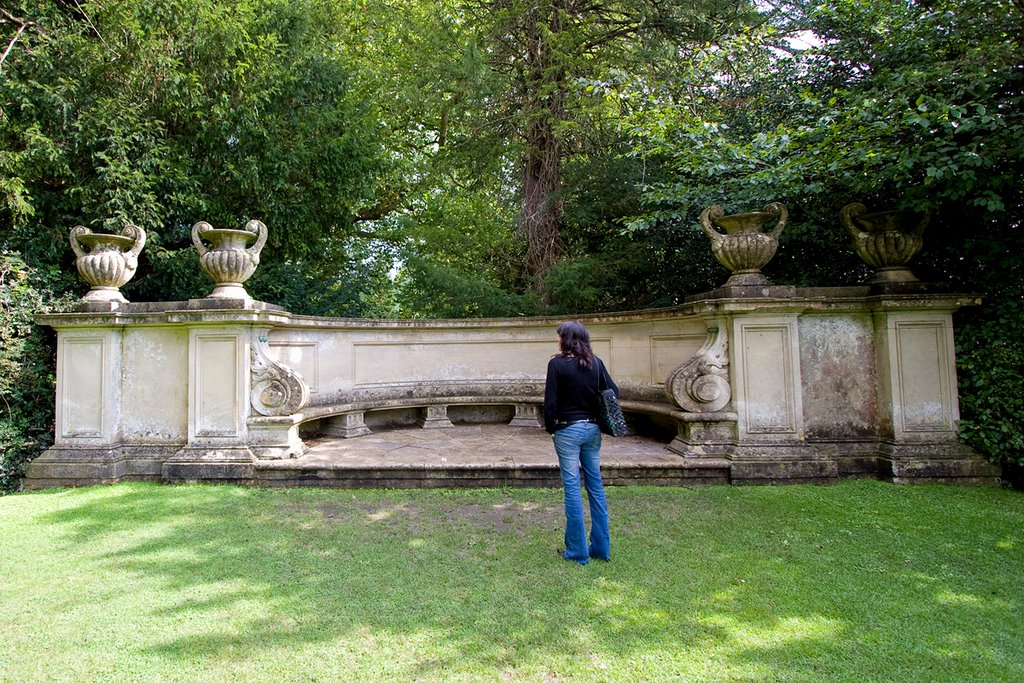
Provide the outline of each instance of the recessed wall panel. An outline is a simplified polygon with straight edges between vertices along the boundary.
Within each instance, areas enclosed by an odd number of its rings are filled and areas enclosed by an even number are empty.
[[[97,437],[102,435],[104,411],[103,399],[104,391],[104,341],[102,337],[70,338],[64,341],[62,368],[61,434],[65,437]]]
[[[765,442],[790,442],[795,438],[803,437],[803,423],[796,316],[734,320],[730,355],[733,392],[739,419],[738,429],[740,438],[750,437]]]
[[[236,436],[239,430],[238,342],[236,336],[196,336],[195,410],[196,436]]]
[[[909,432],[946,431],[953,427],[952,411],[949,385],[950,373],[947,362],[946,331],[944,325],[931,323],[900,323],[896,325],[899,371],[898,379],[900,387],[902,423],[903,430]]]
[[[557,338],[549,342],[532,341],[498,342],[492,341],[468,342],[421,342],[404,344],[358,343],[353,346],[355,386],[366,386],[457,378],[463,380],[491,380],[501,378],[528,379],[544,379],[548,359],[557,352]],[[602,345],[595,341],[594,351],[603,356]]]
[[[787,327],[761,327],[757,328],[744,328],[743,340],[745,361],[745,384],[748,392],[745,404],[745,421],[748,433],[784,433],[796,431],[792,416],[789,380],[791,360],[787,352],[789,344]]]
[[[122,435],[128,441],[138,443],[155,443],[180,442],[187,439],[188,425],[188,330],[166,327],[126,328],[123,345],[122,398]]]

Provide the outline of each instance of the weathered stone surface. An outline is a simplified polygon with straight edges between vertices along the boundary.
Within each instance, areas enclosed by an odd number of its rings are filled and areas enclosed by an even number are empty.
[[[58,332],[57,428],[54,447],[29,468],[30,487],[55,482],[91,483],[137,478],[260,482],[265,467],[302,459],[308,439],[324,434],[354,437],[396,426],[431,426],[494,419],[537,427],[547,361],[557,351],[554,330],[560,320],[550,318],[456,321],[390,321],[311,318],[249,300],[211,299],[153,304],[98,303],[73,312],[39,317]],[[620,385],[627,418],[673,440],[664,453],[676,463],[663,472],[648,472],[650,481],[828,481],[844,477],[879,476],[893,480],[994,481],[996,474],[955,440],[958,411],[951,312],[979,299],[920,284],[892,284],[836,288],[764,287],[757,296],[742,296],[743,287],[728,287],[693,297],[677,308],[584,317],[596,350]],[[682,410],[695,396],[692,383],[710,375],[728,383],[728,398]],[[378,464],[390,482],[416,470],[416,459]],[[549,473],[492,474],[485,480],[546,481]],[[287,481],[327,481],[331,475],[297,470]],[[431,482],[474,479],[440,470],[425,478]],[[277,381],[280,392],[268,398],[260,383]]]
[[[917,279],[907,266],[923,245],[923,233],[930,219],[930,213],[915,217],[891,210],[868,213],[866,207],[860,203],[846,205],[840,212],[840,221],[853,238],[852,245],[859,257],[876,270],[872,283],[896,283],[913,282]]]
[[[772,259],[778,247],[778,238],[784,228],[788,215],[785,206],[779,203],[772,203],[765,207],[764,211],[727,215],[719,205],[708,206],[700,215],[700,223],[703,230],[710,239],[713,254],[720,263],[732,272],[726,286],[754,288],[770,285],[767,279],[760,270]],[[765,226],[775,220],[775,226],[768,232],[763,231]],[[718,231],[715,227],[726,230],[725,235]]]
[[[804,424],[807,438],[825,440],[876,436],[878,431],[878,405],[876,360],[874,350],[874,329],[872,316],[866,313],[860,316],[805,315],[799,319],[801,381],[804,400]]]
[[[94,233],[86,226],[77,226],[70,231],[70,244],[76,256],[76,266],[80,275],[92,288],[82,299],[86,303],[113,304],[128,303],[118,289],[127,283],[135,274],[138,264],[138,257],[146,242],[146,232],[137,226],[129,225],[124,228],[121,235]]]
[[[967,485],[991,485],[1000,474],[999,467],[979,457],[970,448],[958,443],[923,443],[911,444],[886,441],[880,446],[879,473],[881,478],[897,483],[959,483]]]
[[[172,483],[180,483],[206,481],[238,483],[250,483],[253,479],[255,471],[255,458],[253,453],[246,447],[230,448],[184,448],[162,465],[162,480]]]
[[[250,220],[242,230],[226,229],[216,229],[205,221],[196,222],[192,230],[192,240],[200,256],[200,263],[203,270],[215,283],[215,288],[207,298],[248,300],[251,298],[242,285],[254,272],[260,261],[260,253],[267,240],[267,226],[258,220]]]
[[[839,479],[839,464],[833,460],[806,459],[798,460],[757,460],[751,459],[732,463],[730,473],[730,483],[741,485],[746,484],[820,483],[833,483]]]

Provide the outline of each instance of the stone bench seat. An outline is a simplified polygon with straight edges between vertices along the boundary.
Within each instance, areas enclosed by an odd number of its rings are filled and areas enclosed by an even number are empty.
[[[359,390],[332,397],[319,397],[294,417],[305,430],[332,436],[351,438],[372,433],[366,422],[366,414],[390,411],[417,411],[416,424],[424,428],[440,428],[453,426],[447,410],[451,407],[506,407],[514,410],[508,426],[543,428],[543,387],[534,383],[478,383],[450,382],[373,388]],[[689,413],[664,400],[657,400],[655,395],[637,395],[645,392],[626,389],[620,404],[628,420],[638,415],[655,416],[663,420],[679,423],[736,421],[735,413]],[[257,423],[268,418],[253,417],[249,423]]]
[[[368,435],[382,427],[413,426],[429,429],[452,427],[456,421],[505,422],[512,427],[543,428],[543,383],[527,381],[469,382],[467,381],[413,383],[362,388],[334,395],[316,396],[297,414],[277,417],[251,416],[248,421],[250,431],[257,436],[255,452],[263,459],[297,457],[305,450],[301,437],[324,436],[351,438]],[[623,386],[621,406],[635,434],[665,438],[665,443],[685,437],[695,424],[726,426],[730,431],[737,418],[734,412],[696,413],[685,412],[663,398],[658,387]],[[271,435],[282,434],[282,426],[291,434],[285,441]],[[258,438],[262,431],[269,439]]]

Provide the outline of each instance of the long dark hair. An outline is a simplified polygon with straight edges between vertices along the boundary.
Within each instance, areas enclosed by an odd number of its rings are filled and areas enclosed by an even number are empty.
[[[593,363],[594,355],[591,347],[589,334],[585,327],[577,321],[566,321],[559,325],[556,331],[560,339],[561,357],[575,357],[580,369],[589,369]]]

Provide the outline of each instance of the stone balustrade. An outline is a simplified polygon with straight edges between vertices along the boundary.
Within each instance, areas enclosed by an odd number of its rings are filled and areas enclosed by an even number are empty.
[[[422,321],[333,319],[302,316],[253,300],[209,298],[184,302],[141,303],[83,302],[76,312],[38,317],[58,334],[57,420],[54,446],[30,465],[26,485],[81,484],[131,479],[249,481],[256,462],[298,456],[311,435],[354,437],[402,423],[442,429],[455,421],[504,420],[515,426],[539,427],[546,362],[557,351],[556,318]],[[805,289],[777,286],[723,288],[692,297],[676,308],[581,317],[590,330],[594,348],[621,386],[623,406],[636,431],[663,439],[667,448],[690,462],[727,466],[732,482],[830,481],[846,477],[879,477],[896,481],[992,482],[995,470],[957,440],[958,406],[951,314],[979,300],[915,285]]]

